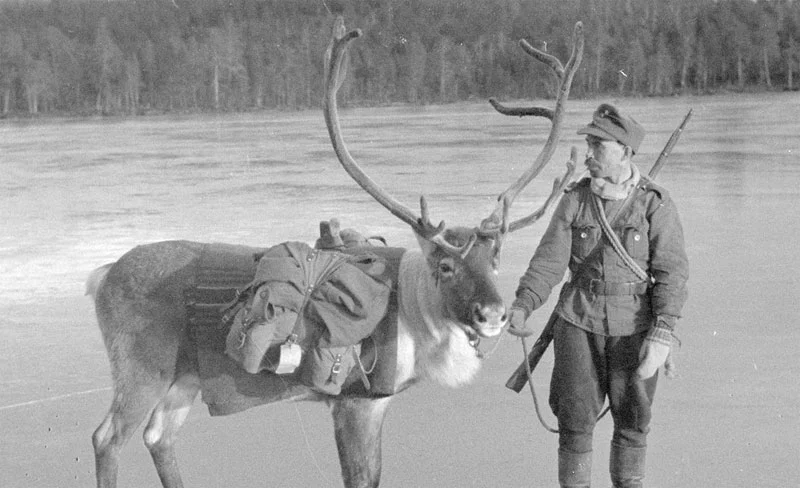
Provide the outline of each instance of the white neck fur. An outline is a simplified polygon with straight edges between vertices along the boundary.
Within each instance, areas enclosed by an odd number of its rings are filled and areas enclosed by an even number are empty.
[[[480,367],[480,361],[475,350],[470,344],[466,335],[458,323],[444,318],[441,296],[437,288],[433,274],[426,262],[425,256],[420,251],[407,251],[400,262],[398,299],[399,303],[398,334],[398,380],[402,382],[415,378],[431,379],[446,386],[455,387],[466,384],[473,379]]]

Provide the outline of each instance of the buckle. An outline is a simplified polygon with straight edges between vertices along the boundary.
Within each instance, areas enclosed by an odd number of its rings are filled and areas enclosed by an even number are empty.
[[[594,279],[590,279],[588,284],[588,288],[590,292],[594,295],[601,295],[605,294],[605,284],[602,280]]]

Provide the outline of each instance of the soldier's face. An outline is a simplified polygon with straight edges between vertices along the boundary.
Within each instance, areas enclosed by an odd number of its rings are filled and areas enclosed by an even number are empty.
[[[615,141],[604,140],[591,135],[586,137],[587,149],[585,164],[590,173],[593,178],[614,178],[622,173],[628,163],[628,159],[625,146]]]

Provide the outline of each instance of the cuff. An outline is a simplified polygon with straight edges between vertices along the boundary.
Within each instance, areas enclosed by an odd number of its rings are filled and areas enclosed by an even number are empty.
[[[654,342],[668,346],[671,346],[673,337],[671,329],[661,326],[660,320],[650,329],[645,339]]]
[[[666,329],[670,331],[674,331],[677,321],[677,317],[669,315],[658,315],[656,319],[655,327],[660,327]]]

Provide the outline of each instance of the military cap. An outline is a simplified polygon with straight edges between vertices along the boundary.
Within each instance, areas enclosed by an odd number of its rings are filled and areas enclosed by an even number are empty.
[[[632,118],[621,115],[615,107],[609,104],[603,103],[595,111],[593,115],[592,120],[588,125],[578,130],[578,134],[592,135],[605,140],[612,140],[631,147],[634,153],[637,152],[640,145],[645,135],[645,131],[643,127]]]

